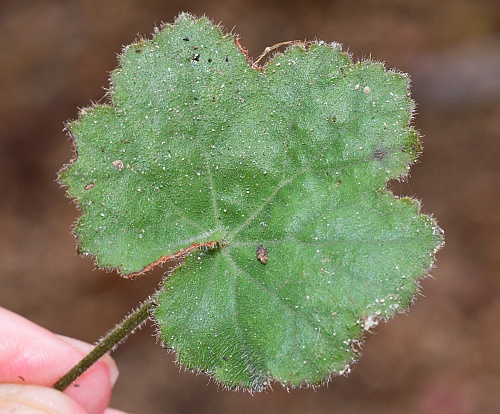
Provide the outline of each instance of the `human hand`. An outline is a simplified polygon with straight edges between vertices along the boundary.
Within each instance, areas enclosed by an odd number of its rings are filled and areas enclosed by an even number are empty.
[[[37,413],[64,414],[125,414],[120,411],[107,408],[110,400],[112,388],[118,376],[118,370],[112,358],[107,354],[83,374],[63,393],[52,388],[51,386],[91,350],[93,346],[74,339],[59,336],[8,310],[0,308],[0,413],[33,414]]]

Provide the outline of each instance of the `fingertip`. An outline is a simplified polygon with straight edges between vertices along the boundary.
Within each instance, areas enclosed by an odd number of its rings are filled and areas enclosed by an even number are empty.
[[[65,390],[64,393],[77,401],[80,405],[84,407],[91,413],[102,413],[108,405],[111,398],[112,387],[108,368],[106,364],[99,361],[86,371]]]
[[[119,375],[119,371],[115,361],[109,354],[105,354],[97,363],[104,363],[108,370],[111,389],[115,384]],[[72,338],[61,335],[58,335],[59,337],[73,347],[80,351],[84,355],[88,354],[94,347],[94,346],[82,341]]]
[[[125,412],[120,410],[111,408],[107,408],[104,412],[104,414],[129,414]]]
[[[63,392],[75,400],[90,413],[102,413],[108,405],[111,397],[112,388],[118,377],[118,369],[114,361],[108,353],[102,357],[78,378]],[[58,338],[63,341],[83,357],[93,350],[94,346],[76,339],[58,335]]]
[[[89,414],[77,402],[68,396],[54,389],[40,386],[30,385],[8,384],[0,384],[0,413],[9,413],[14,412],[17,414],[40,414],[44,413],[59,414]]]
[[[0,308],[0,360],[0,383],[23,386],[28,384],[46,387],[50,387],[80,360],[93,349],[93,346],[74,339],[59,336],[7,310]],[[63,394],[73,399],[90,413],[103,413],[110,401],[112,388],[118,376],[118,370],[115,361],[108,355],[102,358],[78,378]],[[79,411],[64,411],[73,413]]]

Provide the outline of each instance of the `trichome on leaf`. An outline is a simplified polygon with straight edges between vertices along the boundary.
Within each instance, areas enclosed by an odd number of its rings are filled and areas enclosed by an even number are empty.
[[[418,279],[426,275],[444,238],[434,219],[420,212],[419,201],[396,197],[386,188],[387,180],[404,177],[420,151],[419,136],[410,124],[414,105],[408,94],[408,77],[369,60],[354,63],[338,44],[316,42],[293,44],[260,67],[251,62],[236,38],[204,18],[181,14],[172,25],[164,25],[150,41],[144,39],[124,49],[118,68],[112,73],[108,104],[88,107],[67,127],[79,155],[60,172],[60,179],[83,212],[75,227],[80,252],[94,256],[99,267],[114,268],[125,275],[139,275],[170,258],[179,258],[181,265],[167,275],[156,297],[158,305],[153,314],[162,341],[188,369],[203,371],[228,387],[260,391],[274,380],[288,387],[320,384],[334,375],[346,373],[358,356],[353,347],[361,342],[365,330],[407,308],[418,291]]]

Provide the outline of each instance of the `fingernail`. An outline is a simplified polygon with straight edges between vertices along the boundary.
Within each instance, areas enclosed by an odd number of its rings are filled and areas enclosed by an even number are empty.
[[[106,354],[101,360],[108,366],[111,384],[112,388],[113,387],[117,380],[119,375],[119,371],[115,361],[109,354]]]

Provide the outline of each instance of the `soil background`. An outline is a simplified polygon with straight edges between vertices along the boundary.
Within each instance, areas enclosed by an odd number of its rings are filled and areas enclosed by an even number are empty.
[[[425,149],[408,182],[391,184],[395,194],[416,196],[423,201],[424,211],[435,215],[446,234],[446,246],[438,254],[437,266],[422,284],[422,294],[409,312],[381,325],[367,338],[362,357],[348,377],[334,378],[326,387],[288,392],[275,384],[274,390],[255,395],[225,391],[203,376],[184,372],[154,340],[152,327],[145,327],[114,354],[121,372],[111,405],[133,413],[289,413],[450,414],[500,413],[500,9],[496,0],[395,0],[283,1],[157,0],[83,1],[0,1],[0,304],[60,334],[94,342],[155,288],[162,275],[161,270],[136,281],[123,280],[114,273],[94,270],[92,261],[78,256],[70,228],[79,213],[55,181],[58,169],[71,158],[71,145],[63,130],[65,121],[76,118],[78,109],[101,99],[122,47],[142,35],[149,37],[156,23],[171,22],[181,10],[208,16],[241,34],[241,42],[255,58],[268,46],[285,40],[317,38],[341,43],[357,59],[371,56],[412,75],[412,93],[419,106],[414,124],[422,134]]]

